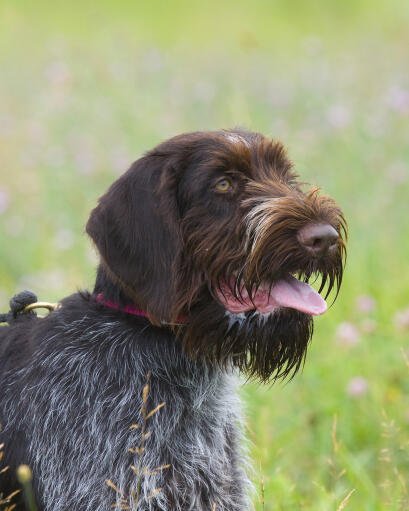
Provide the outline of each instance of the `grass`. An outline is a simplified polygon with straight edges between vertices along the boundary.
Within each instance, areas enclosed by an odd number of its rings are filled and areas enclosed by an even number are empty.
[[[342,205],[350,227],[348,263],[341,295],[330,311],[316,322],[316,331],[304,371],[288,384],[266,388],[251,384],[243,387],[258,495],[264,494],[264,504],[256,497],[257,510],[376,510],[409,510],[409,369],[405,361],[409,348],[409,337],[404,314],[395,315],[409,307],[409,146],[407,142],[409,99],[407,30],[409,17],[409,4],[397,1],[315,2],[199,2],[175,1],[166,3],[108,2],[72,4],[2,0],[0,8],[2,27],[0,34],[0,98],[0,311],[6,311],[8,298],[19,289],[32,288],[42,300],[52,301],[93,283],[96,258],[84,233],[84,223],[99,194],[135,159],[159,141],[182,131],[243,125],[284,140],[302,178],[320,185]],[[374,302],[360,299],[368,294]]]
[[[143,466],[143,454],[145,450],[145,442],[151,435],[153,429],[148,429],[150,418],[160,411],[161,408],[166,405],[166,401],[161,403],[148,412],[147,405],[150,389],[150,372],[148,372],[145,385],[142,391],[142,398],[141,415],[142,423],[130,425],[130,429],[139,431],[139,443],[134,448],[130,448],[129,451],[138,456],[138,462],[137,466],[131,465],[130,468],[135,474],[134,488],[128,488],[128,495],[124,495],[111,480],[106,479],[105,483],[116,492],[116,502],[112,507],[122,510],[137,510],[140,503],[146,502],[142,495],[143,491],[142,487],[143,479],[148,476],[155,475],[170,468],[170,464],[155,467],[155,468]],[[145,497],[147,501],[153,498],[164,489],[159,487],[153,490],[150,494]],[[142,496],[143,502],[141,500]]]

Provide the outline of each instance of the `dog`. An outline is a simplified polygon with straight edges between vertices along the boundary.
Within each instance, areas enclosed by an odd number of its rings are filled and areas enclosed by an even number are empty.
[[[61,300],[61,306],[44,318],[21,313],[7,326],[0,327],[0,443],[4,443],[4,463],[10,470],[0,475],[0,491],[4,497],[19,487],[14,471],[22,463],[32,467],[34,496],[41,511],[107,511],[113,508],[149,511],[243,511],[251,509],[247,457],[243,445],[243,421],[236,389],[238,374],[266,383],[293,376],[304,362],[313,327],[313,316],[326,312],[326,301],[307,283],[312,276],[321,276],[321,292],[339,291],[345,266],[347,225],[342,211],[333,199],[300,182],[282,144],[257,133],[240,130],[185,133],[165,141],[136,161],[108,190],[91,213],[86,229],[101,256],[93,292],[79,292]],[[19,509],[25,509],[21,494],[15,497]]]

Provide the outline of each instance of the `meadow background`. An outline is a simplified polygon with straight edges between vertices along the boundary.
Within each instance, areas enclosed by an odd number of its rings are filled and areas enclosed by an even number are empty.
[[[266,388],[251,384],[243,387],[256,489],[254,500],[257,510],[409,510],[409,1],[357,0],[348,3],[333,0],[167,1],[80,2],[0,0],[0,312],[7,312],[9,296],[22,289],[33,289],[41,300],[52,301],[92,285],[97,258],[83,230],[89,212],[108,185],[145,151],[167,137],[184,131],[244,126],[284,140],[303,179],[320,185],[342,205],[350,227],[348,262],[341,296],[327,314],[316,321],[316,331],[304,371],[289,383]]]

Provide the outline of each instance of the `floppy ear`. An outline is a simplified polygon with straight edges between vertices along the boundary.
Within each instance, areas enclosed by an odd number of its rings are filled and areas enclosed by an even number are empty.
[[[157,322],[170,318],[174,292],[174,262],[181,248],[179,229],[179,217],[176,198],[178,177],[176,169],[169,156],[148,154],[135,162],[128,171],[119,178],[99,200],[98,206],[92,211],[86,227],[87,232],[93,240],[101,256],[101,264],[108,278],[121,287],[122,292],[143,309]]]

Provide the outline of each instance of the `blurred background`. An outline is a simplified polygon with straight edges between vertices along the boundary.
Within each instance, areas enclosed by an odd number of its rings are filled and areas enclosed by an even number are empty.
[[[303,371],[292,382],[267,388],[251,384],[241,389],[246,409],[250,453],[254,461],[255,506],[257,510],[409,510],[409,2],[402,0],[356,0],[350,3],[333,0],[235,0],[199,2],[195,0],[90,2],[0,0],[0,312],[7,312],[9,297],[21,289],[33,289],[41,300],[53,301],[93,284],[97,258],[83,230],[88,214],[108,185],[145,151],[167,137],[186,131],[246,126],[284,141],[302,179],[319,185],[342,205],[350,227],[349,255],[343,287],[335,305],[316,324],[316,333]]]

